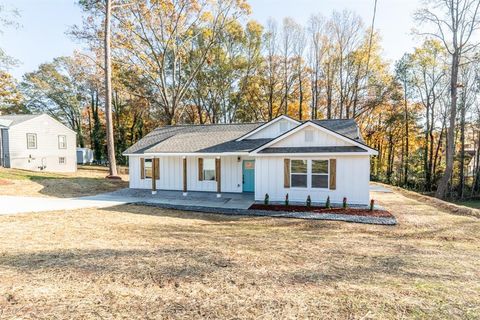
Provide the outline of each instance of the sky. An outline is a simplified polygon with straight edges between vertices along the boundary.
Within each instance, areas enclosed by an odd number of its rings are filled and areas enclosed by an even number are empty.
[[[19,28],[6,28],[0,36],[0,47],[9,55],[19,60],[20,64],[10,71],[16,78],[20,79],[24,73],[33,71],[42,63],[51,61],[55,57],[72,54],[75,49],[81,50],[83,45],[67,36],[65,32],[74,24],[81,24],[82,13],[75,0],[0,0],[0,4],[10,8],[16,8],[20,13]],[[285,17],[290,17],[305,25],[310,15],[320,13],[327,17],[335,10],[340,11],[344,9],[352,10],[362,17],[365,23],[370,25],[373,13],[374,0],[248,0],[253,12],[250,18],[265,23],[269,18],[273,18],[280,22]],[[416,45],[411,36],[413,25],[412,13],[421,6],[421,0],[378,0],[375,27],[380,33],[385,57],[392,62],[400,58],[405,52],[409,52]]]

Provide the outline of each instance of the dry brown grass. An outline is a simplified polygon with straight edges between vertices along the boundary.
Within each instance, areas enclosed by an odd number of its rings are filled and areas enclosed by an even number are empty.
[[[128,186],[128,175],[120,175],[124,181],[110,180],[104,178],[108,175],[107,168],[94,166],[79,166],[77,173],[63,174],[43,172],[36,172],[14,169],[0,168],[0,195],[24,195],[35,196],[58,197],[62,198],[94,195],[99,193],[112,191]]]
[[[398,218],[399,226],[389,227],[333,222],[286,219],[233,217],[172,211],[139,206],[123,206],[105,210],[87,210],[6,216],[0,217],[0,318],[91,319],[154,319],[169,318],[272,319],[287,318],[376,319],[422,318],[435,319],[480,319],[480,219],[452,215],[398,194],[374,194],[375,198]]]

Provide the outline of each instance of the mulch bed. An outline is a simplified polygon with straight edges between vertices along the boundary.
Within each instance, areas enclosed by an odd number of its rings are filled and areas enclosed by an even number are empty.
[[[309,207],[305,206],[291,205],[287,206],[283,205],[272,205],[258,204],[254,204],[248,209],[253,210],[282,211],[285,212],[309,212],[323,214],[339,214],[360,216],[375,217],[382,217],[393,218],[393,216],[390,212],[383,210],[376,210],[370,211],[369,209],[357,208],[332,208],[328,209],[324,207],[317,207],[313,206]]]

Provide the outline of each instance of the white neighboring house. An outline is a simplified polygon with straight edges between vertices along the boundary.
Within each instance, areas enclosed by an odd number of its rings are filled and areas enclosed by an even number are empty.
[[[37,114],[35,115],[0,115],[0,167],[14,168],[37,171],[42,170],[52,172],[76,172],[76,133],[72,130],[48,115],[44,114]]]
[[[369,204],[370,156],[377,155],[377,151],[366,145],[354,120],[313,120],[301,122],[285,116],[280,116],[267,123],[191,125],[165,126],[154,130],[124,152],[129,159],[130,188],[151,189],[153,194],[158,190],[182,190],[185,195],[190,191],[201,191],[216,192],[219,197],[224,192],[242,193],[252,193],[256,201],[262,201],[268,192],[271,201],[283,201],[288,192],[290,201],[305,203],[307,196],[311,196],[312,202],[324,203],[329,195],[332,203],[341,203],[345,196],[350,204]]]

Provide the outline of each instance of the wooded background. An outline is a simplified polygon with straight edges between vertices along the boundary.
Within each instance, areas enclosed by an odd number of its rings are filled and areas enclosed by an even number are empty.
[[[347,10],[326,15],[312,15],[305,26],[290,18],[261,24],[248,18],[251,8],[244,0],[83,0],[78,3],[84,11],[83,25],[71,26],[67,34],[89,48],[70,56],[57,58],[24,75],[18,82],[8,73],[15,60],[0,50],[0,113],[45,112],[62,121],[78,133],[78,146],[93,148],[97,160],[106,159],[105,100],[105,22],[107,1],[111,3],[112,104],[116,161],[124,165],[126,160],[120,153],[157,126],[184,123],[199,124],[268,121],[283,113],[300,120],[331,118],[354,118],[359,123],[365,142],[379,151],[378,157],[372,158],[372,179],[425,192],[435,192],[440,198],[463,198],[477,196],[480,188],[479,161],[480,138],[479,79],[479,0],[430,0],[415,13],[417,47],[394,63],[382,57],[381,34],[372,27],[374,21],[364,21],[355,13]],[[4,27],[15,27],[15,13],[0,7],[0,24]]]

